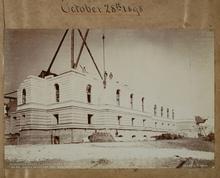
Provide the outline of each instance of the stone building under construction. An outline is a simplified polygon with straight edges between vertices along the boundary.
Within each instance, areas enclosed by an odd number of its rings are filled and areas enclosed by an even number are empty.
[[[163,133],[170,133],[183,134],[187,136],[194,136],[194,122],[187,120],[179,120],[175,119],[175,112],[173,108],[167,108],[155,104],[150,108],[146,107],[147,100],[145,96],[142,96],[122,83],[114,80],[113,74],[106,71],[100,72],[91,53],[86,42],[86,38],[89,31],[88,29],[84,36],[80,30],[77,30],[82,39],[82,45],[76,61],[72,55],[72,65],[69,71],[58,75],[50,72],[50,69],[53,63],[68,30],[67,29],[60,43],[50,66],[47,71],[42,71],[39,76],[29,76],[22,82],[17,90],[16,106],[5,114],[5,132],[6,144],[38,144],[77,143],[82,142],[95,132],[109,133],[114,137],[120,137],[121,141],[141,140],[145,140],[149,139],[153,136]],[[80,56],[84,47],[86,47],[91,57],[100,76],[100,78],[93,76],[86,71],[78,67]],[[72,48],[74,45],[74,30],[72,30]]]

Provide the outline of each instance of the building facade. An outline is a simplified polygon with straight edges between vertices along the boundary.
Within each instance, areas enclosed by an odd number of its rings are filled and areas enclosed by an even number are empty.
[[[28,76],[20,85],[17,91],[17,106],[16,111],[12,112],[6,118],[6,143],[11,144],[40,144],[73,143],[86,141],[87,137],[95,132],[105,132],[109,133],[115,138],[119,137],[123,140],[144,140],[149,139],[153,136],[163,133],[174,133],[185,134],[193,132],[192,122],[186,122],[176,121],[173,108],[166,108],[155,105],[150,108],[146,107],[147,100],[145,96],[141,96],[127,86],[116,81],[109,75],[104,86],[102,80],[90,75],[86,72],[80,72],[71,68],[71,70],[57,76],[52,75],[42,78],[35,76]]]

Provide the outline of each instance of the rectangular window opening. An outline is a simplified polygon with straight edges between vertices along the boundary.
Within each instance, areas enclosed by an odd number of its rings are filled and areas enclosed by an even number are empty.
[[[92,114],[88,114],[88,124],[92,124],[92,117],[93,115]]]
[[[59,114],[55,114],[52,116],[54,116],[56,120],[56,123],[58,126],[59,122]]]
[[[122,116],[118,116],[118,125],[121,125],[121,120]]]
[[[89,93],[87,96],[87,102],[90,103],[91,103],[91,95]]]
[[[146,120],[144,118],[143,120],[143,127],[145,127],[145,124]]]

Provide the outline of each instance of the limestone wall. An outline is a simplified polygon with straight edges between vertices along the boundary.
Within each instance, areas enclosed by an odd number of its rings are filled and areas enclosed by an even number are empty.
[[[171,133],[191,127],[189,122],[176,123],[176,120],[171,119],[171,108],[169,118],[166,117],[166,108],[164,108],[164,117],[155,117],[152,113],[153,108],[148,107],[147,97],[139,94],[125,85],[111,79],[107,79],[107,84],[105,90],[101,80],[89,75],[85,73],[79,73],[74,70],[72,70],[55,77],[49,76],[43,79],[35,76],[30,76],[21,83],[18,90],[18,105],[16,114],[16,119],[12,116],[7,121],[8,125],[7,130],[15,134],[19,134],[19,144],[33,143],[34,144],[40,143],[44,144],[65,143],[70,143],[81,142],[96,131],[104,131],[110,132],[113,136],[122,135],[124,140],[146,139],[161,133],[167,132]],[[89,104],[87,97],[87,86],[91,84],[91,101]],[[26,89],[26,102],[22,103],[22,90]],[[116,99],[116,91],[120,89],[120,104]],[[59,85],[59,93],[57,101],[57,93],[55,85]],[[131,104],[130,94],[133,94],[133,99]],[[160,113],[160,109],[158,106],[157,113]],[[141,103],[144,96],[144,104]],[[88,118],[91,114],[90,122]]]
[[[87,98],[87,94],[86,89],[88,85],[91,85],[91,104],[96,105],[108,105],[115,106],[140,111],[151,112],[152,114],[153,107],[148,107],[148,103],[147,96],[140,95],[139,93],[131,89],[126,85],[118,82],[113,79],[112,80],[108,79],[106,88],[104,90],[103,82],[99,79],[93,77],[88,74],[82,74],[73,70],[55,77],[49,76],[44,79],[34,76],[30,76],[21,83],[18,90],[18,106],[22,105],[22,90],[25,89],[26,91],[26,104],[35,104],[35,108],[37,103],[45,106],[56,104],[56,93],[55,84],[59,85],[60,100],[59,103],[64,103],[69,101],[73,101],[83,103],[88,103]],[[120,90],[120,105],[116,100],[116,90]],[[133,95],[132,104],[130,96],[132,93]],[[25,107],[23,106],[17,109],[24,109]],[[142,105],[142,97],[144,100]]]

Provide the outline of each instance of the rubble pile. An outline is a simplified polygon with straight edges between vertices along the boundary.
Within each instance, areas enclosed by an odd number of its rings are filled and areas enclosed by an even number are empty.
[[[88,138],[90,142],[113,142],[115,141],[113,137],[110,133],[100,132],[96,132],[94,133],[88,137]]]
[[[156,139],[154,140],[172,140],[179,139],[183,138],[183,136],[178,134],[177,136],[177,134],[165,133],[160,135],[154,136],[151,137]]]
[[[204,137],[204,140],[207,141],[214,142],[215,141],[215,137],[214,133],[210,132],[212,133],[210,133]]]

